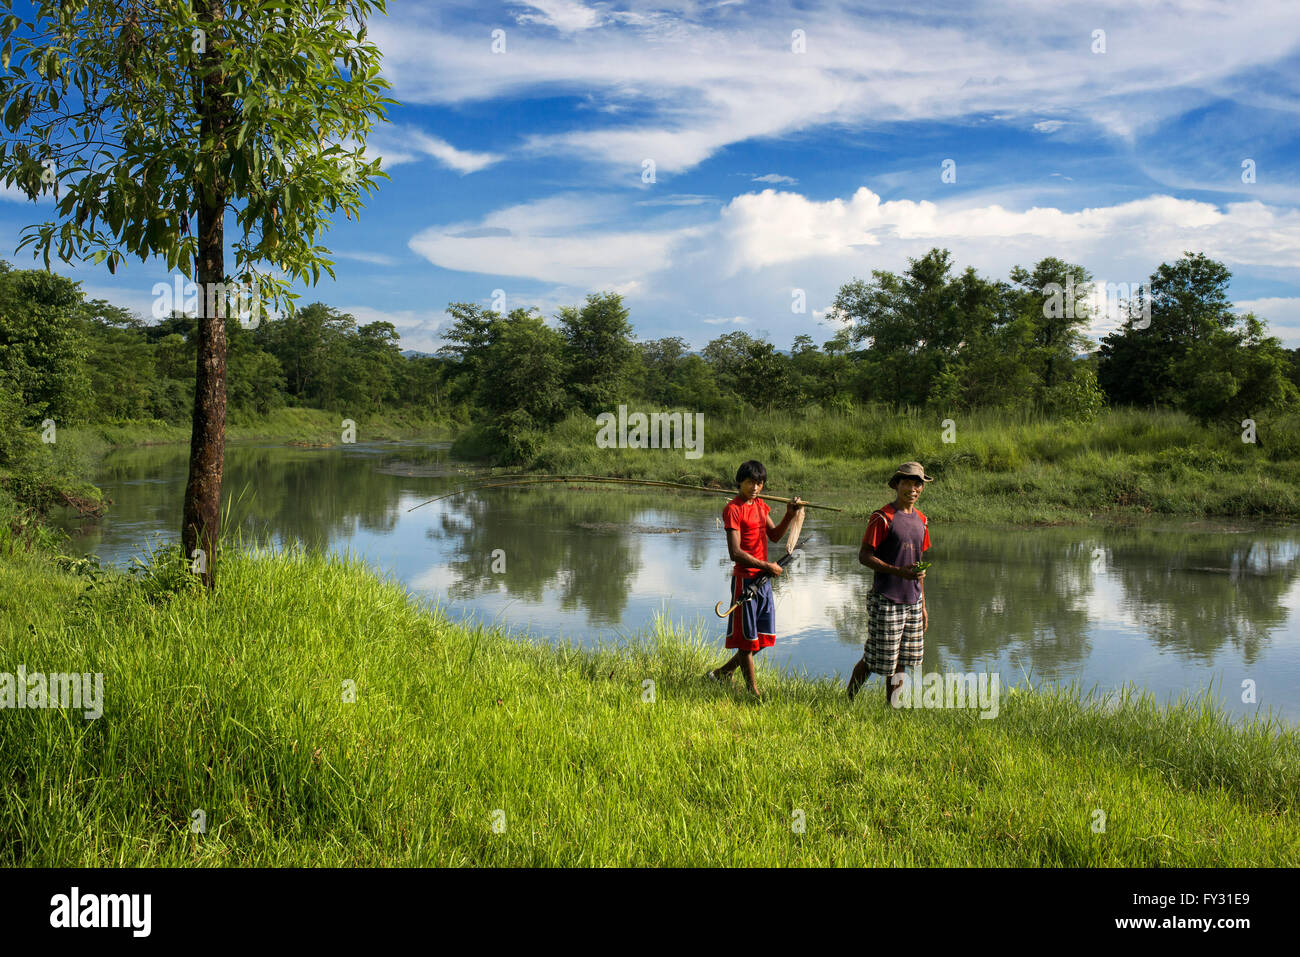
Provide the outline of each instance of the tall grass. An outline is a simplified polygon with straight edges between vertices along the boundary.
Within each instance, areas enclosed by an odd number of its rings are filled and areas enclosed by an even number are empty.
[[[849,705],[839,683],[759,670],[767,701],[757,707],[737,688],[705,684],[700,676],[722,653],[701,631],[668,622],[595,651],[512,639],[491,628],[453,623],[352,559],[293,551],[228,554],[215,595],[189,588],[157,568],[85,589],[85,580],[32,556],[0,562],[0,670],[103,672],[105,715],[89,723],[77,711],[0,711],[0,864],[24,866],[285,865],[1290,865],[1300,850],[1296,803],[1300,748],[1294,729],[1260,722],[1237,728],[1205,699],[1162,708],[1143,696],[1103,701],[1066,690],[1005,693],[996,719],[965,711],[893,711],[873,685]],[[195,811],[203,811],[206,832],[192,830]]]
[[[687,459],[682,449],[598,449],[594,419],[576,415],[534,438],[538,453],[525,467],[555,473],[593,473],[730,485],[740,461],[756,457],[769,468],[769,491],[794,490],[860,514],[872,511],[891,495],[885,482],[899,462],[918,459],[938,481],[927,488],[923,504],[949,520],[1027,523],[1072,522],[1151,515],[1245,517],[1292,521],[1300,516],[1300,419],[1290,415],[1258,421],[1258,442],[1243,442],[1241,430],[1201,425],[1182,413],[1168,410],[1112,409],[1090,424],[1053,418],[1031,411],[981,410],[944,416],[919,410],[896,411],[872,406],[844,414],[826,413],[814,407],[800,414],[777,412],[733,418],[706,415],[702,458]]]
[[[310,442],[314,444],[338,444],[341,440],[343,418],[351,418],[357,425],[357,441],[387,440],[413,438],[450,439],[453,428],[443,419],[404,409],[381,413],[351,415],[318,409],[286,407],[274,410],[264,416],[233,415],[228,423],[227,438],[234,441],[256,439]],[[170,423],[157,420],[130,420],[118,422],[106,422],[67,427],[60,434],[68,434],[72,442],[93,453],[101,453],[111,447],[180,443],[189,443],[191,436],[189,423]]]

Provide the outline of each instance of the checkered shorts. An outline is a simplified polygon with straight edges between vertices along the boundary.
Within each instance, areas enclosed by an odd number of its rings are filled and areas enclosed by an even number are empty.
[[[868,598],[868,636],[864,648],[864,660],[871,672],[890,676],[900,667],[921,667],[923,657],[923,644],[922,601],[909,605],[894,602],[873,591]]]

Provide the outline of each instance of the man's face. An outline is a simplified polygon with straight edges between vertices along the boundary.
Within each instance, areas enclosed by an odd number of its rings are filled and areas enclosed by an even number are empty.
[[[753,500],[761,493],[764,483],[756,481],[752,479],[746,479],[741,483],[740,490],[742,496],[748,500]]]
[[[900,497],[903,501],[914,502],[918,499],[923,487],[923,483],[920,479],[903,478],[898,481],[897,488]]]

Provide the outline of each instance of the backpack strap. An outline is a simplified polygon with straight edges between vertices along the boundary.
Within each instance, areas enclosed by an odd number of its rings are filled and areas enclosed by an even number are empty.
[[[891,524],[891,514],[886,510],[891,506],[885,506],[872,513],[873,518],[876,514],[880,515],[885,526],[886,537],[889,533]]]

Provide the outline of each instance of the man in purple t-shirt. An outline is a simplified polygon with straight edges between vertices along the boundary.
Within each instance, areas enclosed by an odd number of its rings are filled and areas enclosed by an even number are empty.
[[[859,562],[875,571],[874,579],[868,601],[868,633],[863,656],[856,664],[847,689],[851,700],[872,672],[885,676],[886,701],[900,678],[893,678],[908,667],[920,667],[923,659],[923,638],[928,622],[923,589],[924,572],[914,568],[930,545],[927,518],[915,505],[926,482],[932,481],[919,462],[901,464],[887,484],[897,492],[897,500],[872,513],[859,552]]]

